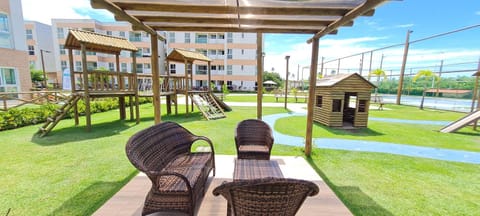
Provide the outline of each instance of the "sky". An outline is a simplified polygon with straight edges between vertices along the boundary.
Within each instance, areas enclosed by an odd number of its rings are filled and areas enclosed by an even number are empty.
[[[398,74],[401,66],[407,31],[412,31],[409,38],[411,43],[409,49],[406,68],[406,73],[415,73],[421,69],[427,69],[439,72],[441,64],[443,72],[456,71],[462,69],[477,69],[480,58],[480,0],[458,0],[454,1],[436,0],[395,0],[384,3],[375,10],[374,16],[368,17],[359,17],[354,20],[354,25],[350,27],[340,27],[336,35],[328,35],[320,38],[319,65],[324,58],[324,73],[332,73],[340,69],[340,73],[351,72],[360,72],[367,73],[371,69],[382,68],[389,74]],[[308,78],[309,68],[311,60],[311,45],[305,42],[313,35],[299,34],[264,34],[265,70],[277,72],[285,78],[286,64],[285,56],[290,55],[289,70],[291,79]],[[24,19],[50,24],[52,18],[71,19],[95,19],[101,22],[114,22],[113,14],[105,10],[92,9],[89,0],[22,0],[23,13]],[[472,28],[427,40],[421,40],[439,34],[460,30],[468,27]],[[364,56],[358,55],[340,60],[340,68],[337,58],[367,52]],[[386,49],[380,49],[392,45],[400,45]],[[467,72],[462,75],[470,75],[474,72]],[[380,50],[373,52],[370,58],[370,50]]]

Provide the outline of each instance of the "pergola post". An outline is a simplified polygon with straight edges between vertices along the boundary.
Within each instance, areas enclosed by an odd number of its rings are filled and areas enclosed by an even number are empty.
[[[256,54],[257,60],[257,119],[261,120],[262,118],[262,110],[263,80],[263,64],[262,60],[263,46],[263,35],[261,32],[257,32],[257,50]]]
[[[288,84],[289,68],[289,60],[290,56],[286,55],[288,56],[285,56],[286,62],[286,73],[285,90],[285,94],[284,109],[287,109],[288,92]]]
[[[189,107],[188,100],[189,94],[188,96],[189,92],[189,88],[188,71],[188,62],[185,58],[184,62],[185,78],[185,87],[184,85],[185,91],[185,100],[186,112],[187,116],[189,112],[188,107]]]
[[[315,92],[317,68],[318,61],[319,43],[319,38],[314,37],[312,41],[312,53],[310,69],[309,88],[309,93],[307,111],[307,122],[306,133],[305,148],[305,152],[306,156],[310,157],[312,148],[312,142],[313,120],[313,110],[315,106]]]
[[[152,34],[151,37],[151,50],[152,54],[151,57],[152,79],[153,96],[154,114],[155,125],[161,122],[161,108],[160,93],[159,72],[158,51],[158,41],[157,34]]]
[[[138,87],[138,83],[136,65],[136,52],[132,52],[133,57],[132,58],[133,65],[135,65],[135,66],[132,71],[133,73],[133,77],[132,79],[133,83],[133,87],[131,83],[130,86],[134,88],[135,95],[134,97],[135,101],[136,102],[132,103],[132,97],[130,95],[130,109],[131,121],[133,117],[133,109],[132,104],[135,106],[135,112],[136,124],[138,124],[140,123],[139,104]]]
[[[211,63],[209,60],[207,63],[208,67],[207,65],[208,69],[206,70],[208,70],[207,81],[207,86],[208,92],[211,92],[210,86],[211,78],[211,67],[210,69],[211,65]]]

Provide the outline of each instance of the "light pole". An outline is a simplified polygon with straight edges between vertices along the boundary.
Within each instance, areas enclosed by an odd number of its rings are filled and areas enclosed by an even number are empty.
[[[43,74],[43,88],[46,88],[47,86],[47,78],[45,68],[44,59],[43,52],[49,53],[51,52],[46,50],[40,49],[41,57],[42,68]]]
[[[286,74],[285,91],[285,97],[284,108],[287,109],[287,101],[288,97],[287,99],[288,91],[288,78],[289,74],[288,70],[289,64],[289,60],[290,56],[286,55],[288,56],[285,56],[286,62]]]
[[[408,30],[406,36],[406,40],[404,50],[403,59],[400,74],[399,80],[399,84],[397,92],[396,104],[399,105],[400,105],[401,100],[401,96],[403,88],[404,75],[406,62],[407,60],[409,45],[409,38],[410,34],[414,31]]]

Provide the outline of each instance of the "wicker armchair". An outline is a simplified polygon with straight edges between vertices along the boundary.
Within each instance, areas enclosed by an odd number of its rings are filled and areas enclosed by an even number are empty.
[[[235,142],[237,151],[237,155],[238,159],[258,159],[269,160],[271,151],[274,141],[272,130],[269,125],[264,122],[260,120],[254,119],[249,119],[241,121],[237,126],[235,133]]]
[[[211,170],[213,169],[213,175],[215,175],[214,149],[212,143],[207,137],[197,136],[193,134],[178,124],[173,122],[164,122],[143,130],[133,135],[128,141],[126,147],[126,153],[128,158],[135,167],[146,174],[152,182],[152,186],[146,197],[142,214],[145,215],[160,211],[169,212],[183,212],[193,216],[198,203],[205,193],[205,185]],[[193,143],[200,140],[206,141],[209,145],[211,150],[210,152],[191,152],[191,147]]]
[[[313,196],[319,193],[319,187],[314,183],[309,181],[303,180],[283,178],[264,178],[260,179],[244,180],[224,183],[213,190],[214,196],[222,195],[228,201],[228,210],[227,215],[244,216],[265,216],[269,215],[276,216],[291,216],[295,215],[303,203],[307,196]]]

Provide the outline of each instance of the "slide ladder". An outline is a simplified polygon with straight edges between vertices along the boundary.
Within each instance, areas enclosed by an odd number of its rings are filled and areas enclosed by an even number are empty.
[[[207,93],[196,93],[190,94],[191,99],[198,108],[202,113],[204,117],[208,120],[217,119],[226,117],[222,109],[218,103],[216,101],[211,94],[206,92]]]
[[[68,101],[64,104],[58,109],[56,111],[52,116],[48,117],[46,122],[40,127],[37,133],[38,135],[39,133],[41,138],[42,137],[49,133],[67,113],[78,101],[81,97],[82,96],[77,95],[73,95],[67,100]]]
[[[475,121],[480,119],[480,110],[479,110],[472,112],[456,121],[453,122],[449,124],[440,130],[440,132],[447,133],[454,132],[461,128],[466,126]]]

